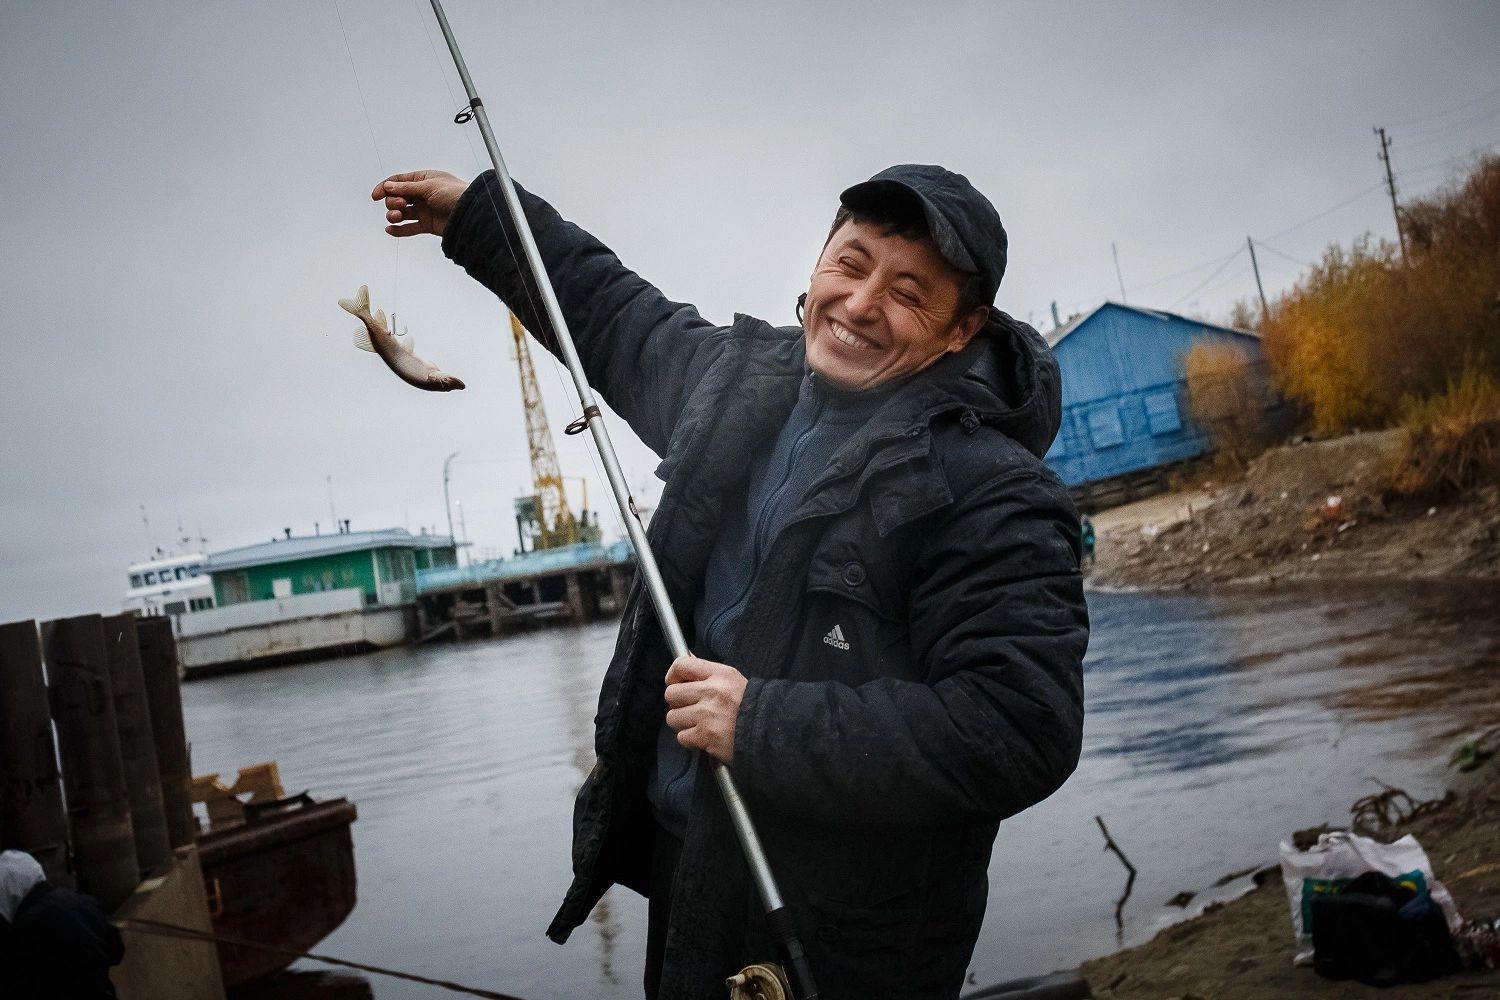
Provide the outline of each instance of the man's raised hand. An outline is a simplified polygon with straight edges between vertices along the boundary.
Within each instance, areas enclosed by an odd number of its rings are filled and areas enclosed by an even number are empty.
[[[392,175],[376,185],[372,193],[372,200],[385,202],[388,234],[399,237],[428,233],[441,237],[468,183],[447,172],[434,170],[423,170]]]
[[[665,698],[669,707],[666,723],[677,731],[678,742],[686,747],[704,750],[726,765],[732,764],[737,715],[748,680],[732,666],[692,657],[678,657],[672,664],[666,676]]]

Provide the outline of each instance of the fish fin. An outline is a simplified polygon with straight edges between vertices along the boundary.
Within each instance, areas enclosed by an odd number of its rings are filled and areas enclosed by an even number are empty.
[[[389,327],[383,310],[377,310],[374,314],[373,318],[376,324],[381,330],[389,332]]]
[[[414,338],[408,334],[398,341],[400,347],[406,354],[414,354]]]
[[[346,311],[361,318],[369,312],[369,298],[368,287],[362,285],[354,297],[349,299],[342,299],[337,303]]]
[[[359,349],[370,352],[377,352],[372,342],[368,329],[362,326],[355,331],[353,337],[354,346]]]

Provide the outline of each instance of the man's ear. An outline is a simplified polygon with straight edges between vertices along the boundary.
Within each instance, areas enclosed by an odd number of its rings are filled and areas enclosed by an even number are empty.
[[[956,326],[951,334],[947,348],[948,353],[963,350],[989,319],[990,307],[982,306],[976,308]]]

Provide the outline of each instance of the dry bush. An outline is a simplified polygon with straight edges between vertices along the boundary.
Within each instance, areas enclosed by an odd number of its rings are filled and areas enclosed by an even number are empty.
[[[1420,401],[1408,399],[1402,409],[1402,422],[1412,431],[1409,450],[1392,479],[1395,491],[1409,495],[1440,494],[1461,490],[1500,472],[1500,380],[1485,372],[1470,368],[1444,392]]]
[[[1249,359],[1244,351],[1231,344],[1200,339],[1183,359],[1189,411],[1194,421],[1205,428],[1219,463],[1240,468],[1265,447],[1261,396],[1252,377]]]
[[[1467,369],[1500,376],[1500,156],[1483,158],[1464,180],[1428,199],[1403,207],[1410,256],[1404,263],[1396,246],[1363,239],[1347,249],[1332,245],[1307,277],[1275,303],[1262,329],[1263,344],[1274,381],[1284,394],[1308,407],[1317,432],[1331,434],[1389,426],[1402,418],[1404,400],[1438,397],[1463,380]]]
[[[1255,332],[1259,332],[1263,318],[1262,310],[1258,303],[1253,304],[1248,300],[1238,300],[1231,307],[1224,324],[1232,329]]]

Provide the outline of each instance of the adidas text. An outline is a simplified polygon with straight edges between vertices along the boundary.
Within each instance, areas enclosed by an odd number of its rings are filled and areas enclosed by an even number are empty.
[[[823,642],[838,649],[845,650],[850,649],[850,644],[846,641],[840,626],[836,624],[830,632],[823,637]]]

